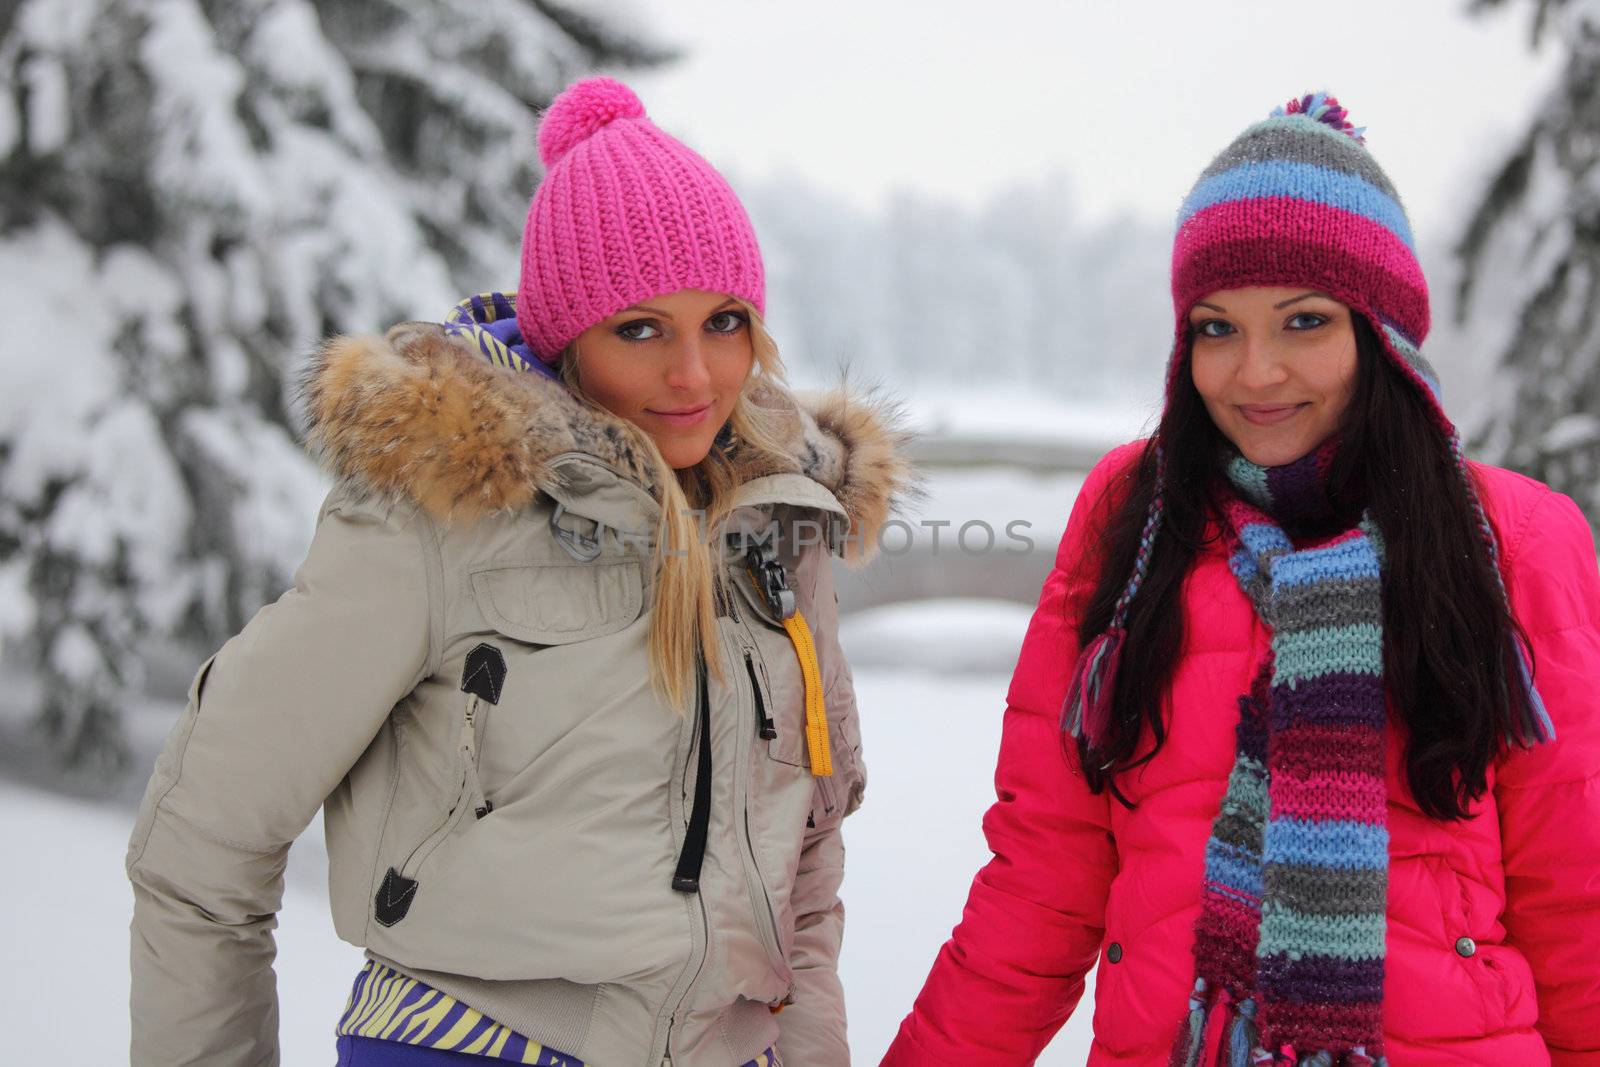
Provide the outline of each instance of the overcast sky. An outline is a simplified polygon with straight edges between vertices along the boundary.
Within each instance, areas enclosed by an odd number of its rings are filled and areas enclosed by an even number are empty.
[[[1487,166],[1518,133],[1557,69],[1554,47],[1535,55],[1528,46],[1530,1],[1479,18],[1465,15],[1466,0],[1349,0],[1337,5],[1289,4],[1274,0],[1200,4],[1175,0],[1082,0],[1053,3],[994,0],[626,0],[641,19],[687,52],[685,60],[658,72],[630,76],[652,116],[739,180],[789,172],[865,206],[881,203],[896,190],[971,204],[1017,185],[1064,173],[1083,214],[1098,220],[1124,211],[1166,221],[1205,162],[1243,127],[1301,90],[1331,89],[1368,130],[1368,145],[1393,178],[1424,241],[1461,219]]]

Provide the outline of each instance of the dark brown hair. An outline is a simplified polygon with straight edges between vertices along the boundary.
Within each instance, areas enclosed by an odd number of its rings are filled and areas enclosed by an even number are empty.
[[[1408,785],[1420,808],[1434,819],[1461,819],[1487,788],[1487,768],[1531,717],[1528,694],[1520,683],[1517,643],[1527,641],[1506,603],[1480,524],[1479,512],[1448,438],[1415,386],[1391,362],[1368,321],[1355,314],[1359,381],[1341,430],[1345,442],[1330,472],[1330,492],[1349,515],[1368,510],[1383,536],[1386,554],[1383,583],[1384,679],[1405,736],[1404,766]],[[1161,711],[1183,644],[1182,582],[1205,543],[1228,443],[1211,420],[1188,372],[1178,374],[1157,434],[1146,444],[1123,499],[1114,503],[1100,536],[1104,551],[1083,566],[1098,566],[1092,595],[1076,628],[1082,644],[1104,631],[1131,570],[1157,479],[1157,443],[1166,459],[1163,519],[1139,593],[1131,605],[1105,742],[1092,751],[1079,740],[1079,758],[1090,787],[1128,803],[1116,779],[1152,759],[1166,741]]]

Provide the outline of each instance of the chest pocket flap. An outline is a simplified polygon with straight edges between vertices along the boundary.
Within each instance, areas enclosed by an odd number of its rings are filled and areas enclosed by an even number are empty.
[[[632,557],[581,562],[556,561],[488,566],[470,574],[474,597],[486,621],[499,632],[515,640],[535,644],[562,644],[582,641],[617,632],[639,617],[642,606],[642,578],[638,562]]]

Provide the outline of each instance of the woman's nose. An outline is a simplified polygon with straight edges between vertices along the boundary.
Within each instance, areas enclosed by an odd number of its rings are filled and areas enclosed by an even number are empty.
[[[671,388],[688,391],[701,390],[710,383],[710,375],[703,344],[697,333],[682,338],[672,353],[668,364],[666,382]]]
[[[1243,353],[1237,376],[1240,384],[1252,389],[1265,388],[1280,384],[1288,378],[1287,366],[1272,339],[1247,334],[1243,340]]]

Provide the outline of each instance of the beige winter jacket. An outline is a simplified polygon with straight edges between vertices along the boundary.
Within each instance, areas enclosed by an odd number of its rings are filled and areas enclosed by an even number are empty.
[[[153,774],[126,859],[136,899],[132,933],[132,1060],[136,1067],[278,1063],[273,931],[288,846],[323,808],[338,935],[533,1039],[602,1067],[737,1067],[775,1044],[788,1067],[848,1064],[843,997],[835,967],[843,929],[841,820],[861,802],[864,780],[851,675],[838,646],[829,546],[862,557],[907,478],[897,435],[879,412],[835,394],[803,409],[779,388],[764,387],[764,404],[787,411],[789,454],[734,454],[741,478],[734,521],[746,532],[774,532],[789,586],[816,638],[834,766],[831,778],[811,774],[799,658],[774,609],[731,548],[719,630],[724,681],[709,684],[712,802],[698,893],[672,887],[695,796],[699,715],[678,716],[653,697],[646,668],[656,507],[644,465],[610,418],[583,408],[554,380],[493,367],[465,341],[429,324],[405,323],[381,338],[345,338],[325,346],[306,379],[310,437],[337,478],[294,586],[203,665]],[[863,540],[841,542],[826,530],[847,520]]]

